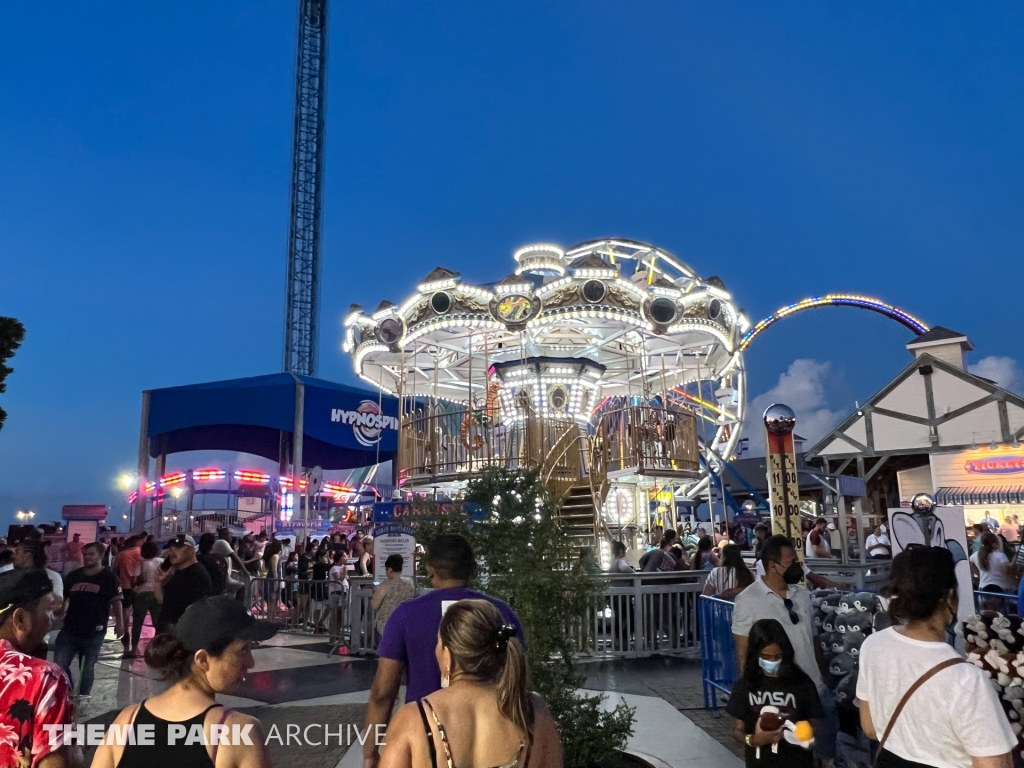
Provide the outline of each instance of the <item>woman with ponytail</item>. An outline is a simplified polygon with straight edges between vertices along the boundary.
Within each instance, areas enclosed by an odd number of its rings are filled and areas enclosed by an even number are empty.
[[[525,650],[512,625],[507,624],[496,607],[485,600],[470,599],[452,603],[442,617],[435,653],[442,673],[441,690],[399,709],[387,731],[380,768],[560,768],[562,764],[561,744],[555,724],[543,700],[530,691],[530,675]]]

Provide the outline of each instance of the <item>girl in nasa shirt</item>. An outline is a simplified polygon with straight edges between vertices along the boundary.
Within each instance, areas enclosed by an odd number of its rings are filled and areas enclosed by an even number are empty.
[[[788,720],[795,724],[800,721],[815,721],[823,715],[815,684],[795,663],[793,648],[782,626],[774,619],[759,620],[751,626],[747,655],[742,677],[735,683],[726,708],[727,712],[737,718],[734,735],[746,744],[746,765],[750,768],[813,768],[813,754],[811,750],[788,742],[784,737],[782,724]]]

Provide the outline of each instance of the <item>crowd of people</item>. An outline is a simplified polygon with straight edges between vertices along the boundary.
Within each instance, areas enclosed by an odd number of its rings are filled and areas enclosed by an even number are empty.
[[[160,547],[152,537],[140,535],[109,543],[69,541],[80,562],[63,576],[45,568],[46,550],[39,540],[19,542],[0,562],[11,566],[0,573],[0,662],[4,685],[0,697],[0,764],[60,768],[82,765],[82,746],[51,735],[45,726],[73,723],[76,705],[90,695],[98,654],[111,622],[128,658],[142,653],[148,666],[170,685],[164,693],[126,707],[114,720],[115,726],[144,725],[155,729],[154,746],[110,739],[96,751],[92,765],[104,768],[223,766],[263,768],[270,763],[256,720],[218,704],[215,696],[234,692],[253,665],[253,645],[272,636],[281,625],[254,619],[238,596],[238,583],[253,575],[277,573],[312,583],[345,581],[351,564],[358,574],[374,573],[373,542],[369,537],[336,537],[291,550],[287,541],[252,535],[233,541],[224,531],[199,538],[180,533]],[[544,701],[532,692],[521,624],[509,605],[468,587],[477,563],[466,539],[444,534],[433,541],[424,555],[431,591],[417,598],[411,581],[403,577],[404,559],[392,553],[384,564],[386,576],[371,598],[380,639],[380,659],[365,723],[374,732],[385,729],[388,748],[379,754],[376,739],[366,739],[363,765],[369,767],[426,768],[438,765],[498,765],[521,768],[560,767],[560,737]],[[255,729],[250,744],[217,745],[209,734],[217,727]],[[203,728],[206,744],[180,740],[168,748],[168,732]],[[294,594],[269,594],[264,597],[287,604],[318,595],[300,589]],[[148,616],[157,634],[140,649],[141,629]],[[406,705],[391,715],[403,678],[407,681]],[[61,621],[50,663],[46,638]]]
[[[961,768],[1009,768],[1016,737],[983,670],[965,661],[948,642],[949,627],[957,620],[958,588],[953,555],[945,548],[913,546],[895,556],[888,581],[882,591],[894,626],[871,633],[860,648],[856,699],[862,731],[876,743],[876,767],[903,768],[940,765]],[[812,766],[814,757],[827,766],[835,758],[838,717],[834,694],[827,688],[815,653],[813,613],[809,592],[798,584],[805,578],[794,542],[783,536],[770,536],[760,550],[765,572],[735,596],[732,629],[741,676],[733,689],[726,709],[735,719],[735,735],[746,744],[746,764],[751,767]],[[812,724],[813,752],[784,738],[784,723],[805,720]]]
[[[49,738],[44,726],[72,722],[76,703],[91,693],[94,665],[111,622],[128,658],[143,653],[147,664],[171,685],[163,694],[125,707],[114,723],[153,725],[158,736],[172,727],[252,726],[259,734],[259,722],[216,703],[216,695],[234,692],[253,664],[253,645],[274,635],[280,625],[254,619],[238,597],[248,578],[271,575],[261,598],[281,609],[342,594],[351,573],[374,573],[373,539],[336,536],[292,549],[290,540],[252,534],[233,540],[227,530],[199,537],[179,534],[160,547],[152,537],[140,535],[113,542],[67,542],[81,563],[63,576],[48,568],[46,546],[34,539],[0,551],[0,667],[6,675],[0,722],[16,731],[17,743],[0,761],[52,768],[79,765],[80,747]],[[431,590],[417,598],[401,555],[389,555],[371,601],[379,638],[378,663],[363,728],[386,731],[387,750],[368,738],[363,746],[363,768],[432,768],[437,765],[560,766],[560,737],[544,701],[532,693],[521,623],[510,606],[469,586],[477,566],[470,544],[458,535],[444,534],[431,541],[423,559]],[[734,600],[732,631],[741,672],[728,703],[738,738],[746,743],[748,766],[826,766],[835,756],[839,714],[816,657],[810,593],[799,585],[808,575],[796,552],[822,546],[829,528],[817,524],[802,542],[754,530],[755,570],[744,563],[742,547],[723,531],[717,540],[700,529],[681,537],[673,530],[660,531],[659,542],[640,558],[641,573],[706,570],[704,593]],[[991,687],[976,666],[965,664],[947,642],[947,631],[958,610],[953,558],[947,550],[914,547],[896,556],[885,590],[896,626],[872,634],[862,645],[857,692],[862,729],[881,743],[878,766],[949,765],[1003,768],[1016,741]],[[261,738],[248,745],[181,744],[162,755],[143,745],[108,743],[96,751],[94,766],[258,766],[270,764]],[[971,562],[992,580],[1012,566],[1000,534],[980,530]],[[784,721],[807,720],[813,724],[814,753],[783,739]],[[612,573],[633,573],[624,544],[614,543]],[[12,694],[26,700],[32,709],[12,718],[4,704]],[[148,616],[156,635],[141,649],[141,629]],[[594,568],[593,551],[581,553],[580,568]],[[405,706],[394,709],[403,681],[406,686]],[[880,526],[872,534],[881,545],[887,532]],[[61,622],[50,649],[46,639]]]

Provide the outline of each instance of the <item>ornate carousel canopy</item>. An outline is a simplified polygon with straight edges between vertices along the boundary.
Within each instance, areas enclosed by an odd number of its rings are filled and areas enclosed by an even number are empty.
[[[664,250],[638,241],[607,239],[583,243],[566,250],[551,244],[533,244],[515,251],[513,273],[490,284],[468,285],[458,273],[439,266],[424,277],[416,292],[398,304],[383,300],[372,313],[354,305],[346,319],[344,350],[352,355],[357,375],[383,391],[411,401],[443,401],[469,408],[497,408],[503,420],[515,419],[526,407],[547,418],[563,417],[585,424],[609,402],[660,403],[686,406],[698,412],[704,425],[702,443],[715,462],[731,458],[744,412],[744,373],[740,341],[751,325],[718,277],[701,278],[694,270]]]

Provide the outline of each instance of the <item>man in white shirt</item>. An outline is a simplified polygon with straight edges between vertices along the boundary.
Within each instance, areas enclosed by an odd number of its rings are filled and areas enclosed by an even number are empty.
[[[762,550],[761,562],[765,573],[735,598],[732,629],[740,670],[745,665],[749,632],[754,623],[763,619],[774,619],[783,627],[794,648],[796,664],[808,675],[817,688],[824,713],[822,723],[816,734],[816,753],[822,760],[832,760],[835,756],[838,723],[834,697],[825,685],[816,660],[813,632],[813,610],[808,592],[796,585],[804,578],[804,569],[790,540],[779,534],[767,539]]]
[[[873,559],[887,559],[891,558],[891,543],[883,523],[875,527],[871,535],[869,535],[865,543],[868,558]]]

